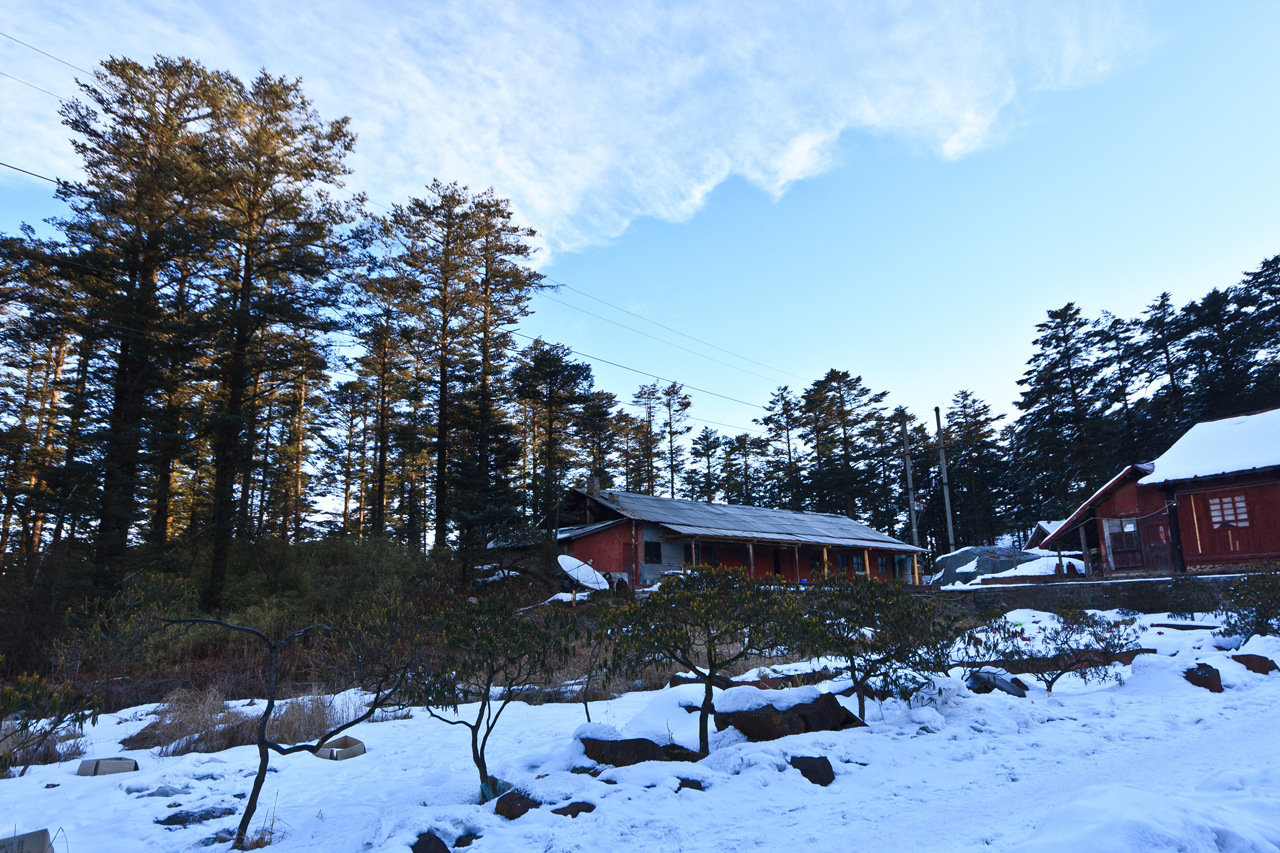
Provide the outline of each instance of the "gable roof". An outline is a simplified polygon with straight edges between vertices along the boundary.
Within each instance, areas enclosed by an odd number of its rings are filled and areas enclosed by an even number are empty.
[[[925,552],[844,516],[759,507],[709,503],[614,491],[602,491],[596,496],[578,488],[579,493],[625,517],[660,524],[674,532],[694,537],[743,539],[867,548],[871,547],[908,552]]]
[[[1038,544],[1040,548],[1048,548],[1051,543],[1058,542],[1060,548],[1065,540],[1066,534],[1075,530],[1088,519],[1087,512],[1098,503],[1108,497],[1118,488],[1126,483],[1129,479],[1151,474],[1154,463],[1140,463],[1127,466],[1111,480],[1099,489],[1063,522],[1057,522],[1058,526]],[[1143,483],[1146,479],[1140,479],[1138,483]]]
[[[1177,440],[1171,448],[1155,460],[1155,471],[1138,482],[1147,485],[1209,477],[1280,466],[1280,408],[1251,414],[1198,423]]]

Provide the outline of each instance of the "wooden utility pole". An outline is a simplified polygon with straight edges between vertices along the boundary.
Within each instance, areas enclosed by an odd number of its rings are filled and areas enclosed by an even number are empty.
[[[935,407],[935,413],[941,468],[941,478],[943,490],[949,548],[949,553],[956,551],[956,545],[953,525],[945,449],[945,444],[940,415],[940,407]]]
[[[915,494],[913,483],[913,476],[908,439],[907,422],[907,412],[903,408],[902,413],[901,427],[903,447],[903,457],[905,469],[909,504],[909,514],[913,546],[919,547]]]

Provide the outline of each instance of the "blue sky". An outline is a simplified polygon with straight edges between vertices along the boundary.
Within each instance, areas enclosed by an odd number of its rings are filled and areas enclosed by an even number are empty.
[[[336,3],[41,3],[17,0],[0,30],[85,68],[106,55],[184,54],[248,77],[258,67],[301,77],[325,116],[350,115],[361,140],[350,185],[389,205],[436,176],[497,189],[543,236],[543,271],[560,282],[765,365],[736,359],[567,290],[541,299],[523,329],[604,359],[754,404],[780,383],[803,386],[832,367],[849,370],[922,416],[964,387],[1010,412],[1036,323],[1047,310],[1075,300],[1089,312],[1135,313],[1165,289],[1184,303],[1280,252],[1280,109],[1280,4],[1094,3],[631,4],[622,12],[591,4],[430,3],[355,7]],[[51,97],[0,77],[0,160],[44,174],[74,175],[75,163]],[[0,169],[0,231],[56,213],[46,184]],[[77,72],[0,37],[0,71],[67,97]],[[747,428],[760,410],[694,391],[694,416]],[[626,398],[645,377],[597,361],[598,384]],[[742,368],[736,369],[633,333],[560,303],[569,303]]]

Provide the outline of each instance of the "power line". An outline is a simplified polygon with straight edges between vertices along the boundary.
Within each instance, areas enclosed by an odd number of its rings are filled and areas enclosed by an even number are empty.
[[[748,374],[771,382],[770,378],[738,366],[673,343],[617,322],[606,317],[552,297],[543,292],[541,295],[545,298],[562,305],[572,308],[588,315],[673,347],[683,351]]]
[[[759,366],[799,379],[804,380],[804,378],[795,374],[749,358],[670,327],[644,316],[608,302],[593,295],[565,283],[547,277],[547,280],[607,306],[631,315],[671,332]]]
[[[0,76],[5,77],[28,87],[56,98],[61,101],[65,102],[67,100],[56,94],[2,71],[0,71]]]
[[[6,33],[0,32],[0,35],[43,55],[74,69],[82,72],[86,74],[90,74],[94,73],[68,62],[18,39]]]
[[[6,163],[0,162],[0,166],[1,166],[53,183],[58,183],[57,179],[50,178]]]
[[[581,357],[607,364],[664,382],[675,382],[689,389],[754,408],[763,409],[764,407],[759,405],[690,385],[668,377],[663,377],[651,372],[637,369],[574,349],[570,347],[566,347],[569,351]],[[536,341],[541,339],[518,332],[513,331],[512,334],[532,341]]]

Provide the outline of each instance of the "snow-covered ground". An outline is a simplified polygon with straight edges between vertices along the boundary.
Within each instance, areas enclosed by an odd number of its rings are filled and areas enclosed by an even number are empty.
[[[1211,632],[1146,628],[1140,643],[1158,651],[1123,669],[1125,684],[1089,688],[1066,677],[1050,697],[1034,686],[1025,700],[999,693],[972,695],[957,681],[946,681],[932,705],[912,708],[893,701],[868,706],[869,728],[792,736],[768,743],[746,743],[733,729],[713,736],[713,754],[697,764],[652,762],[591,775],[569,772],[591,764],[572,735],[585,721],[581,704],[511,705],[489,745],[491,769],[547,805],[512,822],[475,803],[478,784],[463,730],[426,717],[361,725],[350,733],[367,744],[368,754],[338,763],[302,754],[273,760],[254,828],[265,818],[283,832],[273,851],[403,853],[422,832],[432,831],[451,844],[461,835],[480,835],[469,851],[735,851],[740,850],[877,851],[1280,851],[1280,673],[1258,676],[1214,647]],[[5,831],[62,830],[56,849],[99,853],[191,850],[239,819],[231,816],[178,830],[154,822],[180,809],[241,808],[257,761],[252,746],[219,753],[166,758],[133,751],[141,771],[101,777],[75,777],[76,762],[32,768],[25,778],[0,781],[0,819]],[[681,707],[701,701],[697,685],[624,696],[591,705],[593,730],[697,746],[697,717]],[[145,725],[149,707],[104,716],[90,732],[92,758],[122,754],[118,741]],[[837,777],[828,788],[811,784],[786,763],[789,756],[829,756]],[[1180,674],[1199,660],[1219,669],[1226,691],[1217,695],[1187,683]],[[1280,639],[1254,639],[1243,650],[1280,660]],[[570,801],[591,802],[597,809],[573,819],[550,813]],[[1033,633],[1048,617],[1030,610],[1009,614]],[[705,790],[678,789],[680,778],[700,781]],[[179,791],[167,796],[147,796],[162,785]],[[848,685],[836,680],[817,688],[835,692]],[[1168,620],[1161,615],[1139,618],[1140,626]]]

